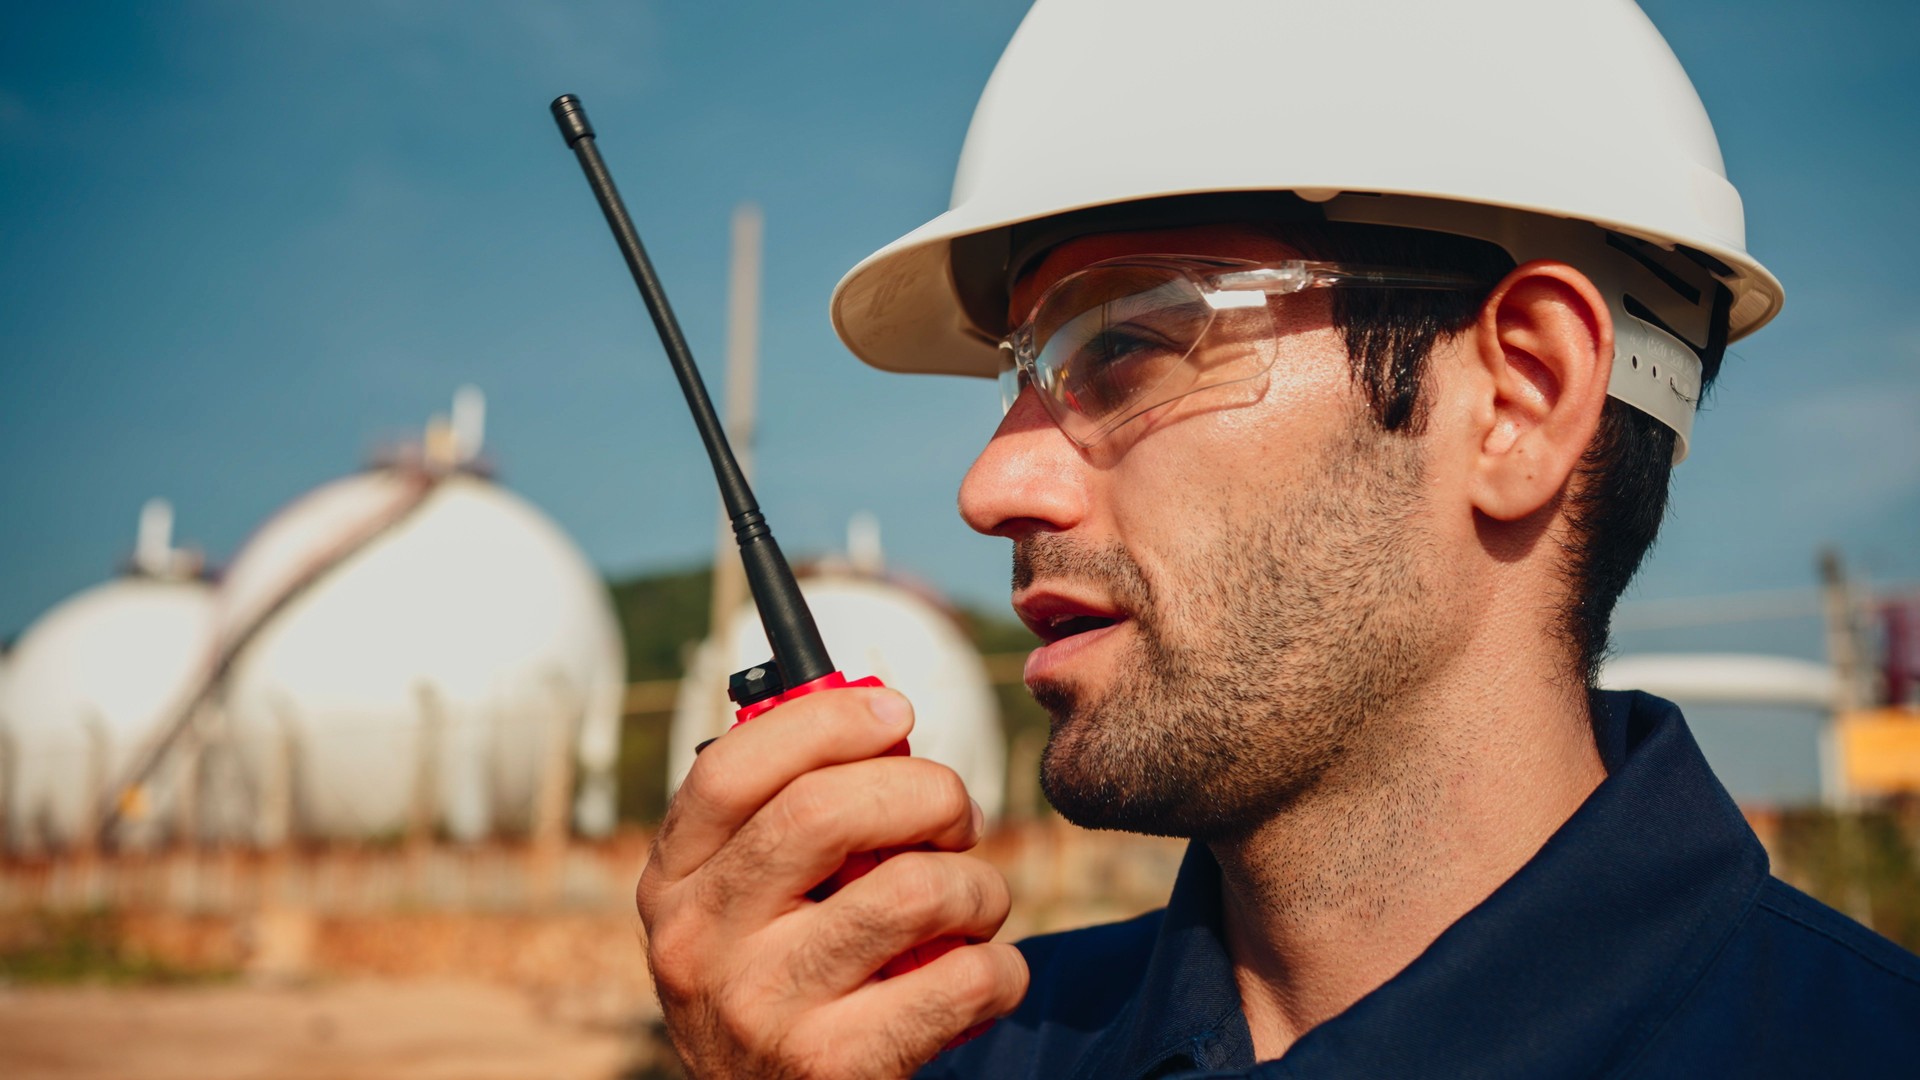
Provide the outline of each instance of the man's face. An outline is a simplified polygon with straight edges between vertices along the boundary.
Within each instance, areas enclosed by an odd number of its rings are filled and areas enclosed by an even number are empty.
[[[1379,715],[1433,661],[1441,631],[1430,610],[1433,548],[1423,528],[1423,458],[1418,438],[1381,432],[1366,412],[1323,292],[1274,300],[1279,359],[1264,377],[1210,389],[1154,408],[1084,451],[1057,430],[1028,388],[962,483],[959,507],[972,528],[1014,540],[1014,608],[1047,643],[1027,662],[1026,683],[1053,719],[1041,780],[1056,809],[1083,826],[1206,838],[1234,836],[1272,815],[1343,759],[1369,753]],[[1011,308],[1017,323],[1052,282],[1093,262],[1133,254],[1199,255],[1265,261],[1300,257],[1281,242],[1244,229],[1215,227],[1085,237],[1057,248],[1015,287]]]

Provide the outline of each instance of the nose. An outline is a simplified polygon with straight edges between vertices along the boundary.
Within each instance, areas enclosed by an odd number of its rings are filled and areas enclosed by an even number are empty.
[[[983,451],[968,470],[959,491],[959,511],[969,527],[984,534],[1016,539],[1038,531],[1068,531],[1083,522],[1089,505],[1085,462],[1076,446],[1054,425],[1031,386],[1024,387]]]

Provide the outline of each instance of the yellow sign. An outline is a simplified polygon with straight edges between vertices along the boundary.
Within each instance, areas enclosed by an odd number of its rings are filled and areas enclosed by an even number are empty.
[[[1858,794],[1879,795],[1920,792],[1920,711],[1892,707],[1843,714],[1838,720],[1837,727],[1843,769],[1848,790]]]

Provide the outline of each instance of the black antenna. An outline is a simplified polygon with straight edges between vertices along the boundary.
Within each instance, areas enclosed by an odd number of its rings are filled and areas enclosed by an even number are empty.
[[[595,134],[577,97],[568,93],[552,101],[551,110],[568,145],[573,149],[647,306],[707,450],[741,556],[748,583],[771,645],[781,684],[755,696],[765,697],[812,681],[835,671],[810,611],[740,469],[664,291],[610,175],[596,149]]]

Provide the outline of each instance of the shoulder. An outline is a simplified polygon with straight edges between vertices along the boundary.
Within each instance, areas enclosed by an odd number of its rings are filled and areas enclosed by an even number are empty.
[[[1048,1076],[1076,1059],[1093,1038],[1106,1029],[1134,995],[1144,975],[1164,911],[1157,910],[1129,920],[1028,938],[1015,944],[1029,964],[1030,986],[1020,1006],[967,1045],[942,1055],[920,1073],[921,1078]]]
[[[1797,969],[1795,973],[1805,977],[1843,980],[1843,984],[1906,997],[1909,1003],[1920,1007],[1920,959],[1896,944],[1778,879],[1768,878],[1756,897],[1754,918],[1759,932],[1773,936],[1778,942],[1781,959]]]
[[[1638,1072],[1650,1075],[1684,1074],[1697,1066],[1706,1074],[1781,1075],[1899,1075],[1920,1053],[1920,958],[1778,879],[1768,878],[1755,893],[1747,913],[1678,1010],[1652,1042]]]

